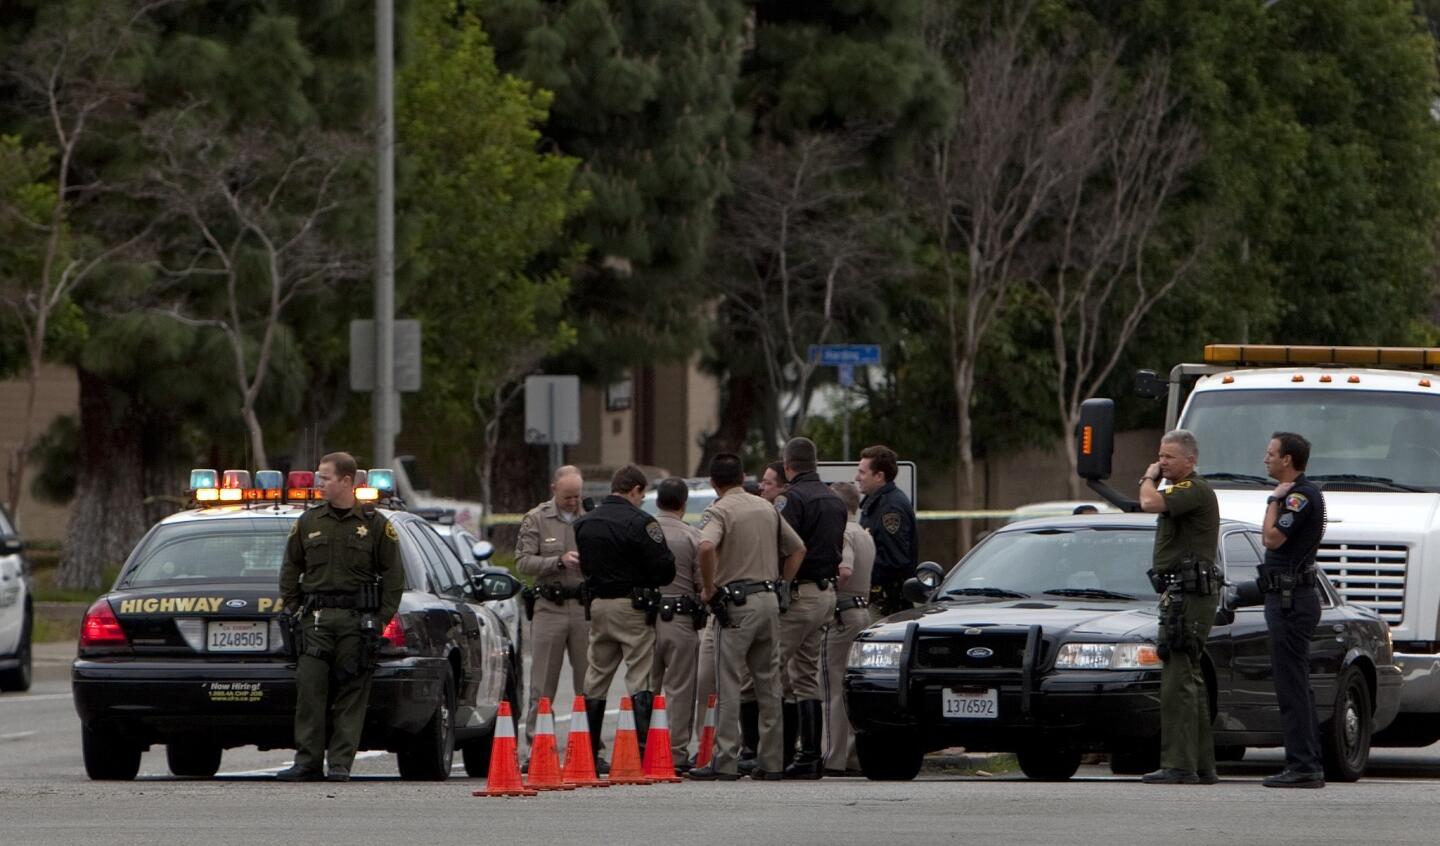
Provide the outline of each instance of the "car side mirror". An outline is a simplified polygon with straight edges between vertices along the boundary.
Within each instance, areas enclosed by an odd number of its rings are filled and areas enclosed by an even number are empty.
[[[488,541],[481,540],[476,542],[472,547],[472,555],[477,562],[481,562],[489,560],[494,554],[495,550],[493,544]]]
[[[0,540],[0,555],[11,555],[20,554],[23,550],[23,542],[19,537],[13,536],[7,536]]]
[[[1213,626],[1227,626],[1233,624],[1235,617],[1235,611],[1223,604],[1217,607]]]
[[[902,586],[902,594],[904,598],[914,604],[923,604],[929,601],[930,596],[943,580],[944,576],[944,570],[939,564],[933,561],[925,561],[918,566],[914,577],[907,580]]]
[[[481,601],[493,601],[509,599],[521,590],[522,584],[508,573],[492,570],[473,576],[472,582]]]

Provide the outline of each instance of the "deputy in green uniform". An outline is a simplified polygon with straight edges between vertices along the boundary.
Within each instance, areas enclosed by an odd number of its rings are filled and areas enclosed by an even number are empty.
[[[328,503],[308,510],[294,522],[286,547],[280,580],[284,608],[300,615],[302,650],[297,660],[295,733],[296,753],[292,767],[277,774],[284,781],[347,781],[361,735],[370,688],[372,666],[366,640],[374,641],[398,610],[404,582],[396,529],[384,516],[355,503],[356,459],[339,451],[322,457],[314,480]],[[321,771],[328,755],[328,772]]]
[[[1173,430],[1162,438],[1157,462],[1151,464],[1138,484],[1142,511],[1158,514],[1151,576],[1157,590],[1162,591],[1158,647],[1163,663],[1161,687],[1161,768],[1142,777],[1149,784],[1214,784],[1217,780],[1208,699],[1202,668],[1202,658],[1218,605],[1221,576],[1215,564],[1220,516],[1217,498],[1205,479],[1195,473],[1199,447],[1190,431]],[[1168,488],[1160,489],[1161,479],[1169,480]]]

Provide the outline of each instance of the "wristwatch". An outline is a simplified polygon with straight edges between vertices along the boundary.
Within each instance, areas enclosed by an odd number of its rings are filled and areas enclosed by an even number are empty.
[[[1267,496],[1266,502],[1267,506],[1270,504],[1281,502],[1283,498],[1275,495]]]
[[[1154,484],[1158,485],[1159,478],[1157,478],[1146,475],[1141,477],[1138,484],[1143,484],[1148,481]]]

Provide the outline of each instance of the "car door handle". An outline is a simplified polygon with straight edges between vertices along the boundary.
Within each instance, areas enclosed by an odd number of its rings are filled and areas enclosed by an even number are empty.
[[[1337,624],[1332,624],[1332,630],[1336,632],[1344,632],[1345,628],[1344,624],[1335,623]]]

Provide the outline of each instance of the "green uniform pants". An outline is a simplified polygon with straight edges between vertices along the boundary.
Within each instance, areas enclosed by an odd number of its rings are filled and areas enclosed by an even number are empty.
[[[359,611],[335,608],[315,611],[306,614],[303,621],[304,653],[299,657],[296,670],[295,765],[309,769],[320,769],[328,754],[329,767],[351,768],[360,741],[370,689],[371,667],[362,666],[363,654]]]
[[[1208,697],[1201,661],[1220,599],[1218,595],[1204,596],[1188,593],[1183,595],[1183,633],[1178,643],[1171,638],[1165,623],[1169,596],[1161,600],[1160,643],[1170,648],[1162,670],[1161,695],[1161,767],[1197,772],[1208,772],[1216,769]]]

